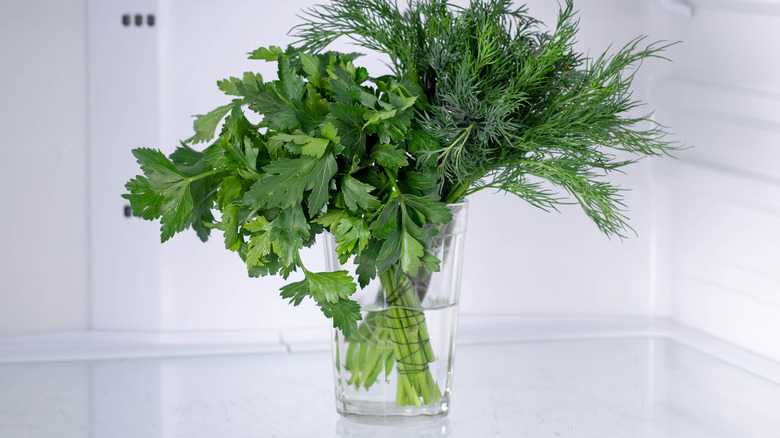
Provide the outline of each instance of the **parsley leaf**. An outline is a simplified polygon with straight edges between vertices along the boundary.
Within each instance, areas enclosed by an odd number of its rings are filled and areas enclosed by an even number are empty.
[[[264,217],[259,216],[243,225],[244,229],[253,233],[249,240],[245,258],[248,269],[261,263],[262,258],[271,253],[271,244],[270,233],[272,226]]]
[[[309,292],[313,299],[319,303],[327,301],[328,302],[335,303],[342,299],[348,299],[356,290],[356,285],[346,271],[342,271],[315,273],[307,271],[305,273],[309,288]]]
[[[373,210],[381,204],[375,196],[369,194],[376,188],[368,184],[362,183],[347,173],[342,180],[341,188],[344,195],[344,200],[349,210],[354,211],[360,208],[367,210]]]
[[[291,207],[283,209],[275,219],[271,223],[271,230],[269,234],[273,250],[279,257],[286,267],[296,262],[297,251],[303,247],[304,239],[310,238],[310,226],[299,203]]]
[[[423,245],[419,242],[417,238],[405,229],[402,234],[401,249],[401,268],[411,276],[416,276],[419,269],[422,264],[422,259],[425,254]]]
[[[244,204],[271,207],[292,207],[302,202],[307,179],[319,160],[314,157],[305,156],[298,158],[281,158],[262,168],[265,173],[262,178],[252,185],[251,189],[244,195],[243,200]]]
[[[309,217],[313,217],[322,210],[328,201],[329,195],[329,183],[338,170],[338,165],[333,154],[328,154],[319,161],[307,178],[305,189],[310,191],[307,200]]]
[[[371,225],[370,228],[376,238],[381,239],[386,238],[398,225],[398,214],[400,202],[397,196],[391,200],[382,208],[381,212]]]
[[[366,135],[363,131],[363,116],[366,110],[359,105],[346,104],[335,102],[330,105],[330,119],[332,123],[338,130],[342,143],[345,147],[345,154],[350,157],[361,157],[365,154],[366,148]]]
[[[196,134],[190,139],[194,144],[211,140],[214,136],[215,131],[219,123],[231,109],[235,107],[235,104],[231,103],[217,108],[204,115],[196,115],[193,124],[193,128]]]
[[[324,315],[333,320],[333,327],[339,328],[347,339],[357,331],[357,321],[362,319],[359,304],[352,300],[342,299],[336,302],[326,302],[318,303]]]
[[[337,245],[336,251],[339,256],[342,263],[345,263],[348,258],[353,254],[359,254],[368,243],[371,236],[369,229],[364,220],[356,217],[347,217],[340,220],[334,233]]]
[[[403,204],[416,210],[426,218],[426,222],[430,222],[436,224],[444,224],[452,221],[452,213],[447,205],[439,201],[437,196],[432,194],[425,196],[417,196],[409,194],[404,194],[399,197]]]
[[[249,59],[254,59],[270,61],[276,61],[279,55],[283,55],[284,51],[280,47],[271,45],[267,48],[261,47],[253,51],[250,55]]]
[[[126,188],[130,193],[122,196],[130,201],[135,215],[145,217],[161,218],[161,241],[165,242],[175,234],[187,228],[190,224],[192,213],[193,202],[189,187],[190,179],[180,172],[173,163],[159,151],[146,148],[133,149],[133,153],[146,176],[133,179],[126,184]]]
[[[380,144],[371,149],[371,156],[376,162],[385,167],[392,168],[400,168],[408,165],[409,163],[404,151],[391,144]]]
[[[305,271],[305,276],[303,280],[286,285],[281,288],[281,294],[283,298],[289,299],[292,304],[299,305],[305,297],[310,296],[321,309],[325,316],[333,319],[333,326],[342,330],[345,336],[350,337],[357,329],[357,321],[361,320],[360,306],[349,298],[356,290],[356,285],[346,271],[316,273]]]

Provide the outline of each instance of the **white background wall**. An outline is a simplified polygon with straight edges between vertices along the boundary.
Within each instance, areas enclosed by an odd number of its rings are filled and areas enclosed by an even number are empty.
[[[87,266],[86,143],[87,110],[86,103],[86,50],[87,36],[85,0],[5,0],[0,3],[0,145],[0,334],[81,329],[88,328],[89,295],[87,289]]]
[[[271,8],[267,2],[236,0],[219,3],[203,0],[90,1],[88,28],[84,1],[4,2],[0,11],[3,55],[2,77],[2,193],[0,334],[85,328],[158,331],[251,330],[328,326],[314,306],[291,307],[277,296],[284,281],[278,278],[248,279],[239,258],[223,249],[220,235],[202,245],[191,231],[159,246],[157,225],[123,217],[122,183],[138,172],[128,149],[144,145],[171,152],[179,139],[191,136],[191,117],[226,102],[214,83],[219,79],[253,69],[274,78],[275,64],[246,60],[246,53],[261,45],[290,43],[285,31],[296,22],[295,12],[312,2],[300,0]],[[778,10],[756,7],[748,12],[722,9],[731,3],[698,1],[693,19],[666,14],[652,1],[593,0],[576,3],[581,10],[580,48],[597,55],[611,43],[621,45],[640,33],[654,39],[685,40],[669,52],[675,63],[647,62],[639,78],[636,97],[650,100],[660,119],[696,148],[679,154],[681,160],[644,161],[617,179],[626,188],[631,224],[640,236],[623,241],[605,239],[576,207],[564,208],[562,214],[548,214],[501,194],[480,193],[472,197],[461,314],[648,316],[670,317],[780,359],[773,333],[778,331],[778,178],[778,58],[756,42],[777,40]],[[90,78],[91,197],[86,190],[86,73]],[[122,28],[121,13],[156,13],[155,28]],[[533,15],[553,24],[557,6],[552,1],[529,1]],[[320,247],[306,254],[307,264],[323,269]],[[384,71],[380,61],[367,58],[361,61],[374,75]],[[91,242],[91,297],[87,293],[87,242]],[[86,233],[88,198],[93,231]]]
[[[657,13],[650,17],[670,39],[686,41],[677,50],[674,63],[667,66],[657,80],[650,84],[652,101],[658,109],[659,120],[670,126],[693,148],[679,154],[680,160],[654,163],[659,210],[658,256],[659,274],[656,314],[672,318],[698,329],[780,360],[780,175],[780,57],[775,49],[768,49],[780,42],[780,5],[758,2],[724,2],[696,1],[694,18],[680,18]]]

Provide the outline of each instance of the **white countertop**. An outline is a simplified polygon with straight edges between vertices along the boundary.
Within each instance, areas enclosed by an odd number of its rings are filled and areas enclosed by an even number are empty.
[[[359,425],[342,419],[335,413],[330,352],[325,350],[227,354],[210,350],[201,356],[190,352],[182,357],[121,358],[117,357],[16,363],[0,363],[0,438],[45,437],[78,438],[171,437],[191,438],[322,437],[510,437],[591,438],[617,437],[690,438],[780,437],[780,383],[755,374],[672,338],[615,331],[615,337],[606,332],[598,336],[544,337],[489,342],[467,333],[457,351],[451,413],[447,421],[406,429]]]

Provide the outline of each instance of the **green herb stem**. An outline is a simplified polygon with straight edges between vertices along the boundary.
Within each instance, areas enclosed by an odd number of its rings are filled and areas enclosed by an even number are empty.
[[[190,183],[206,177],[220,173],[226,171],[223,169],[215,169],[192,177],[188,177],[187,179]]]
[[[391,327],[390,338],[394,345],[398,383],[397,404],[400,406],[430,404],[440,399],[442,394],[429,369],[429,364],[434,362],[436,358],[432,348],[423,310],[409,277],[403,276],[396,282],[395,271],[391,269],[380,276],[388,307],[385,312]]]

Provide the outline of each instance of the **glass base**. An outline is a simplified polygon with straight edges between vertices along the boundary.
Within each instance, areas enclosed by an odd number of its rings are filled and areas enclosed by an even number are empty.
[[[398,406],[392,403],[360,401],[349,401],[337,398],[337,412],[348,420],[365,424],[396,426],[425,424],[435,422],[446,418],[449,410],[449,401],[447,397],[441,400],[421,407],[409,406]]]

